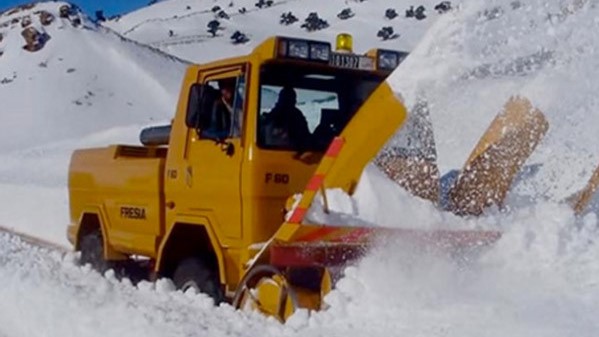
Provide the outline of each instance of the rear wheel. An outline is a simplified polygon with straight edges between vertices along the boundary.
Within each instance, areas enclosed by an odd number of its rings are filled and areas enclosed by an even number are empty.
[[[217,305],[224,301],[224,297],[217,274],[213,269],[208,267],[206,263],[201,258],[193,257],[182,260],[177,267],[173,275],[173,281],[176,287],[184,292],[190,289],[194,289],[195,291],[204,293],[211,297]]]
[[[102,273],[111,268],[112,267],[111,263],[104,258],[104,250],[102,234],[100,230],[94,230],[81,236],[79,247],[80,245],[81,256],[80,261],[81,265],[90,264],[92,268]]]

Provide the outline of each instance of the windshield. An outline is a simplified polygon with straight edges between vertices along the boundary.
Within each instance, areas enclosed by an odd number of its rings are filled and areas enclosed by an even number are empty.
[[[347,123],[363,103],[384,79],[383,75],[320,66],[279,64],[265,64],[261,69],[258,132],[258,145],[263,148],[292,151],[324,151],[335,136],[339,135]]]

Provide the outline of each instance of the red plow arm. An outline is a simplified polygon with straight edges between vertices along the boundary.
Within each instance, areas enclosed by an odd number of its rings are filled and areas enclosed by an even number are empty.
[[[280,267],[327,267],[343,265],[361,257],[377,242],[383,238],[390,238],[399,242],[405,242],[448,254],[452,254],[487,246],[498,240],[501,236],[500,232],[494,231],[466,230],[430,230],[378,228],[343,227],[304,225],[297,229],[297,233],[291,237],[289,241],[275,241],[269,247],[270,264]]]

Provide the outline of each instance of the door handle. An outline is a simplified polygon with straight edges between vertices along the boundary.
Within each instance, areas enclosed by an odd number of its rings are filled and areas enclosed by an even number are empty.
[[[185,181],[186,179],[186,184],[188,187],[192,187],[193,183],[193,171],[191,166],[189,166],[186,168]]]

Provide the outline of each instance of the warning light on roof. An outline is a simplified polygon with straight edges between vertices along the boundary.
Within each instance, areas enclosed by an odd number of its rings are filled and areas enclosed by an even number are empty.
[[[350,34],[346,33],[341,33],[337,35],[336,40],[336,51],[339,52],[345,52],[352,53],[353,51],[353,38]]]

